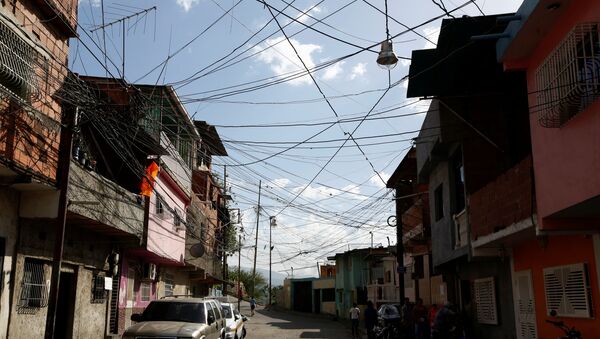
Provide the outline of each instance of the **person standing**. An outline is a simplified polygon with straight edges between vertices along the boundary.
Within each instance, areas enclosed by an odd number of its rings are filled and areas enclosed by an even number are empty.
[[[428,313],[429,327],[430,333],[434,332],[433,331],[434,324],[435,320],[438,310],[437,304],[433,303],[431,306]]]
[[[367,307],[365,311],[365,322],[367,333],[368,338],[370,339],[374,339],[375,335],[374,328],[377,322],[378,316],[377,317],[377,312],[374,307],[373,302],[369,300],[367,303]]]
[[[349,312],[351,321],[352,331],[352,338],[356,338],[360,336],[358,331],[359,327],[359,323],[360,309],[358,308],[356,303],[353,303],[353,307],[351,308]]]
[[[251,314],[251,316],[254,316],[255,312],[256,305],[256,301],[252,295],[250,302]]]
[[[414,322],[414,326],[415,336],[416,339],[426,339],[427,337],[428,318],[427,314],[427,310],[423,304],[423,300],[421,298],[417,298],[416,303],[412,310],[412,318]]]

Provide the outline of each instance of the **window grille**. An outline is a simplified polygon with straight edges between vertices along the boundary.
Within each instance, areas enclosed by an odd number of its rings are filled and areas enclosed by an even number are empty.
[[[536,72],[537,104],[531,112],[538,112],[538,119],[541,126],[549,128],[557,128],[561,126],[574,116],[584,110],[600,96],[600,40],[598,23],[584,23],[575,27],[550,55],[546,59]]]
[[[106,292],[104,284],[105,284],[105,279],[104,275],[97,275],[93,278],[92,287],[92,298],[91,302],[94,303],[100,304],[105,302],[106,300]]]
[[[174,222],[173,221],[174,228],[175,230],[179,230],[182,229],[182,222],[179,210],[176,207],[173,212]]]
[[[30,258],[25,258],[24,271],[21,286],[21,291],[18,306],[21,308],[41,308],[47,306],[48,298],[48,290],[46,285],[44,267],[43,261]]]
[[[28,99],[36,95],[39,88],[38,81],[39,77],[47,77],[48,69],[47,61],[39,53],[8,25],[0,20],[0,84],[11,92],[24,99]]]
[[[150,301],[151,289],[151,284],[148,282],[142,282],[141,285],[141,300],[144,301]]]
[[[570,265],[544,268],[544,283],[546,298],[547,314],[549,315],[552,310],[556,311],[558,316],[562,316],[588,318],[591,317],[590,296],[588,274],[586,265],[582,263]]]
[[[156,201],[155,208],[155,212],[157,215],[161,215],[164,214],[164,203],[162,200],[162,199],[159,194],[156,194]]]
[[[488,278],[474,280],[474,288],[476,307],[476,312],[478,323],[497,325],[498,321],[496,304],[495,283],[493,276]]]
[[[165,274],[164,280],[165,292],[165,296],[173,296],[174,284],[174,278],[172,274]]]
[[[118,318],[119,320],[119,300],[120,280],[120,276],[121,272],[120,271],[113,277],[111,294],[110,305],[109,328],[110,334],[117,334],[119,331]]]

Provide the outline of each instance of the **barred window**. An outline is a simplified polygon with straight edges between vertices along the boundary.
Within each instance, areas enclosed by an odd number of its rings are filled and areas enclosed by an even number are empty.
[[[94,303],[104,303],[106,299],[105,280],[105,276],[103,275],[97,275],[93,278],[92,285],[92,298],[91,302]]]
[[[497,325],[498,321],[495,290],[495,281],[493,276],[488,278],[480,279],[476,279],[473,284],[474,286],[474,290],[476,306],[476,313],[478,323]]]
[[[157,193],[156,196],[155,213],[158,215],[162,215],[164,212],[164,203],[161,196]]]
[[[38,59],[38,54],[32,46],[30,45],[8,26],[4,22],[0,21],[0,84],[18,96],[25,99],[36,87],[34,84],[35,68],[34,62]]]
[[[166,296],[173,296],[174,284],[174,276],[171,274],[166,273],[164,277],[165,295]]]
[[[45,280],[44,263],[43,261],[31,258],[27,258],[25,259],[23,276],[21,284],[21,292],[18,306],[22,308],[39,308],[47,306],[48,298],[48,292]]]
[[[151,291],[151,284],[148,282],[142,282],[141,285],[141,300],[144,301],[150,301]]]
[[[584,23],[576,26],[558,46],[546,59],[536,72],[537,105],[533,107],[533,112],[537,112],[540,125],[544,127],[553,128],[559,128],[570,119],[584,110],[600,96],[600,40],[598,23]]]

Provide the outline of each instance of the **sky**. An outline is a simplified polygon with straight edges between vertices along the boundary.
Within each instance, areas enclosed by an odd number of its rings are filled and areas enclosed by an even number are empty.
[[[415,98],[406,98],[406,81],[398,82],[407,75],[412,50],[434,48],[438,38],[441,19],[422,24],[445,13],[431,0],[389,1],[388,7],[390,36],[402,34],[393,39],[395,52],[402,60],[389,72],[376,66],[378,44],[386,38],[386,21],[383,0],[269,0],[266,5],[255,0],[151,0],[120,1],[104,0],[104,22],[109,23],[156,5],[156,9],[126,20],[124,79],[135,84],[172,84],[191,117],[216,126],[230,156],[213,158],[213,171],[222,176],[227,164],[227,184],[234,199],[231,207],[241,210],[241,223],[236,226],[243,238],[242,267],[252,267],[254,249],[259,181],[261,186],[261,206],[258,226],[257,267],[269,269],[269,217],[275,216],[278,226],[271,228],[273,270],[285,274],[297,277],[317,276],[317,264],[327,263],[327,257],[352,249],[370,246],[372,234],[375,246],[395,244],[395,228],[387,226],[387,218],[394,214],[393,192],[385,188],[385,183],[408,150],[422,123],[429,102]],[[102,24],[102,0],[79,0],[79,39],[70,43],[70,67],[79,74],[122,77],[123,38],[121,24],[111,25],[103,31],[95,28]],[[476,0],[485,15],[515,12],[522,0]],[[472,3],[452,14],[473,16],[482,15]],[[458,0],[443,0],[449,11],[465,3]],[[289,75],[318,65],[328,65],[306,74]],[[237,265],[237,253],[229,259],[230,266]],[[404,25],[415,28],[418,35],[405,29]],[[361,121],[370,112],[369,118]]]

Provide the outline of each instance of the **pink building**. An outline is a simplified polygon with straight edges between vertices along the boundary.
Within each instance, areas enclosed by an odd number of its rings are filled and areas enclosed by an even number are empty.
[[[581,330],[584,338],[600,338],[600,322],[597,313],[600,308],[600,239],[598,235],[600,220],[600,99],[600,2],[596,0],[550,1],[525,0],[497,44],[498,57],[507,71],[521,70],[526,72],[529,98],[529,109],[537,212],[536,236],[513,248],[514,262],[515,300],[526,306],[520,310],[518,327],[529,335],[522,338],[554,338],[562,334],[546,321],[555,312],[559,313],[557,319]]]

